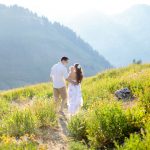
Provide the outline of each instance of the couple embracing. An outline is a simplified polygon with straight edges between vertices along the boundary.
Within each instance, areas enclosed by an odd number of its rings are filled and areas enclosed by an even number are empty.
[[[69,58],[67,57],[62,57],[60,61],[51,68],[51,71],[50,76],[52,80],[53,84],[53,91],[54,99],[57,105],[58,108],[59,106],[59,99],[61,96],[61,102],[60,111],[59,109],[60,114],[64,115],[64,113],[63,111],[66,104],[67,103],[68,108],[68,112],[70,115],[71,116],[77,113],[82,105],[83,105],[83,102],[81,90],[81,84],[83,77],[83,72],[81,67],[80,64],[77,63],[72,66],[70,66],[69,70],[69,74],[66,67],[69,62]],[[66,85],[66,84],[66,80],[68,83],[68,89]]]

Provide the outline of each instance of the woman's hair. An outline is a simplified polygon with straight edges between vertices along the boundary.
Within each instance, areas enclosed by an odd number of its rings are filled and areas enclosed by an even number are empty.
[[[83,76],[83,72],[81,67],[80,64],[76,64],[78,63],[74,64],[74,66],[76,70],[76,79],[78,84],[82,82]]]

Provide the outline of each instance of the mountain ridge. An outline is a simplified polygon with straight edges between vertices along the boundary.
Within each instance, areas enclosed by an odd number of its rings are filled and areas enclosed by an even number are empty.
[[[0,21],[1,25],[0,30],[0,42],[1,40],[0,49],[0,68],[1,72],[0,77],[0,89],[5,89],[12,88],[29,84],[32,84],[40,82],[45,82],[49,80],[49,74],[51,66],[59,61],[60,58],[65,55],[70,58],[70,65],[76,62],[80,62],[85,71],[85,75],[88,76],[93,75],[98,72],[105,69],[112,67],[108,61],[104,57],[100,55],[87,43],[82,40],[75,32],[68,28],[56,22],[52,23],[45,17],[38,17],[37,14],[33,13],[27,9],[21,8],[23,7],[13,6],[8,7],[1,4],[0,9]]]
[[[76,25],[73,21],[69,23],[72,28],[79,33],[81,37],[85,39],[88,42],[104,56],[115,66],[123,66],[127,65],[131,63],[133,59],[141,60],[146,63],[150,62],[150,58],[148,56],[150,55],[149,46],[150,48],[149,39],[149,33],[150,21],[149,17],[150,13],[150,6],[148,5],[142,5],[138,4],[140,5],[135,5],[121,13],[113,15],[107,15],[100,13],[94,12],[90,12],[91,16],[87,14],[84,14],[80,16],[78,16],[79,21],[76,21]],[[86,25],[89,24],[89,26]]]

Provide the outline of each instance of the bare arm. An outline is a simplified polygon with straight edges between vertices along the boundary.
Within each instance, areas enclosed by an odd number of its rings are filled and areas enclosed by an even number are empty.
[[[72,79],[68,78],[65,80],[73,84],[76,84],[76,82],[71,80]]]
[[[77,82],[73,81],[71,77],[71,74],[69,74],[68,78],[65,80],[75,85],[77,85]]]
[[[73,81],[72,76],[72,74],[70,72],[69,75],[66,68],[64,71],[64,76],[65,80],[75,85],[77,85],[77,82]]]

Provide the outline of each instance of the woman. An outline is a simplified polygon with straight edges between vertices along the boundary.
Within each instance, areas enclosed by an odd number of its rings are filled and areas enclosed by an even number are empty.
[[[76,82],[77,84],[75,85],[71,83],[69,83],[68,90],[68,111],[71,116],[77,113],[82,105],[83,105],[83,102],[81,90],[81,84],[83,77],[83,72],[81,67],[80,64],[75,64],[75,65],[70,67],[70,70],[69,77],[71,80]]]

